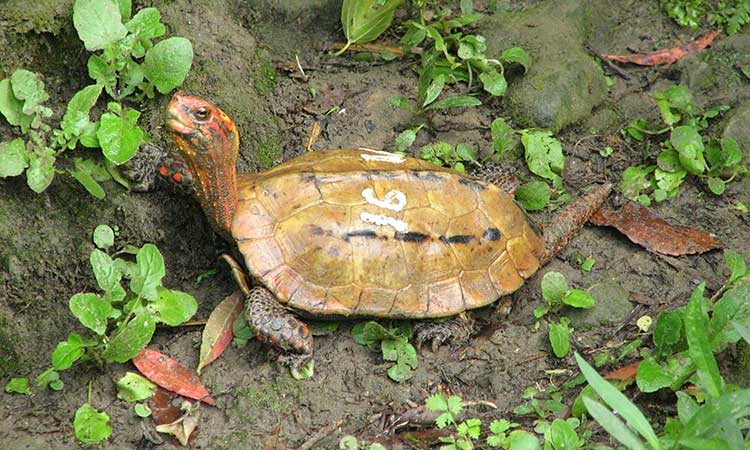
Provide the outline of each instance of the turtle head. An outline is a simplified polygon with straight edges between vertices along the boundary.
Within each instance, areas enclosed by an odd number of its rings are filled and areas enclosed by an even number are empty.
[[[239,137],[236,127],[230,118],[220,109],[204,99],[179,92],[174,95],[167,108],[167,125],[174,139],[179,153],[184,159],[194,179],[195,193],[209,219],[217,230],[223,234],[231,236],[231,224],[237,202],[236,181],[236,161],[239,149]]]

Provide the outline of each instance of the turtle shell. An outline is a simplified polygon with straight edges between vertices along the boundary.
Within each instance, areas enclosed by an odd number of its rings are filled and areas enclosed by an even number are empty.
[[[445,317],[488,304],[520,287],[524,280],[537,271],[544,245],[510,195],[495,186],[421,160],[378,151],[359,149],[309,153],[260,174],[241,175],[238,179],[238,203],[233,220],[232,233],[251,273],[276,295],[280,302],[316,315],[367,316],[403,318]]]

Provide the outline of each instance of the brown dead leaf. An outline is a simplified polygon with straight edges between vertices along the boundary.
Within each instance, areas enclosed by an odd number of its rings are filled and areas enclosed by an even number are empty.
[[[202,401],[208,404],[213,404],[214,400],[195,372],[190,369],[184,367],[175,360],[160,352],[149,349],[144,349],[132,359],[133,363],[144,376],[161,387],[186,397]]]
[[[614,370],[607,373],[602,376],[606,379],[623,381],[627,381],[635,378],[637,373],[637,368],[641,361],[637,360],[627,365]]]
[[[175,403],[173,400],[180,398],[177,394],[157,386],[155,395],[148,400],[149,406],[152,412],[152,416],[157,425],[160,425],[176,421],[181,415],[181,410]]]
[[[620,209],[615,211],[607,207],[601,207],[589,220],[596,225],[605,226],[613,226],[635,243],[652,252],[674,256],[701,253],[714,249],[723,248],[723,243],[713,237],[707,232],[697,228],[674,225],[659,217],[649,209],[628,200]]]
[[[184,412],[184,414],[176,420],[167,424],[157,425],[156,430],[161,433],[171,434],[175,436],[182,446],[186,446],[187,445],[191,435],[197,426],[199,417],[199,402],[193,405],[188,401],[183,401],[181,408]]]
[[[233,337],[233,324],[235,320],[243,310],[244,302],[244,295],[238,290],[226,298],[214,308],[209,317],[203,330],[199,361],[197,372],[199,375],[203,368],[219,357],[230,343]]]
[[[691,42],[683,46],[664,49],[646,53],[639,53],[627,55],[602,55],[602,57],[615,61],[645,66],[652,66],[662,64],[671,64],[684,57],[690,54],[699,52],[706,48],[716,37],[720,31],[713,31],[707,35]]]

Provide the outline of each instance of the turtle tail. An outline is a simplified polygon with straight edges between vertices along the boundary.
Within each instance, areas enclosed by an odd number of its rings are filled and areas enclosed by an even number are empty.
[[[601,205],[607,197],[612,188],[612,184],[606,183],[597,187],[590,192],[569,205],[556,216],[551,223],[544,227],[543,235],[544,239],[544,252],[539,262],[543,265],[553,258],[559,251],[567,245],[570,240],[582,226],[594,213]]]

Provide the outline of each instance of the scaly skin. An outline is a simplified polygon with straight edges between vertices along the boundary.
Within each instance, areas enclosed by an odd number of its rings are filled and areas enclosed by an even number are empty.
[[[235,164],[239,148],[239,140],[236,128],[228,116],[211,103],[199,98],[177,93],[169,104],[167,122],[187,169],[183,174],[192,174],[194,192],[201,204],[209,220],[217,231],[231,240],[231,229],[238,196]],[[250,289],[245,285],[243,289],[247,298],[245,314],[248,321],[257,333],[259,339],[272,345],[283,353],[279,361],[291,366],[293,374],[297,375],[300,368],[313,358],[313,341],[308,329],[275,300],[271,292],[262,287]],[[549,261],[570,239],[581,226],[602,203],[611,189],[611,185],[603,185],[566,208],[545,232],[544,237],[546,248],[542,258],[542,263]],[[417,331],[417,343],[432,340],[434,347],[452,339],[462,339],[470,336],[473,329],[471,317],[460,316],[441,323],[420,325]],[[512,188],[517,184],[500,173],[497,179]],[[233,267],[236,277],[244,279],[240,267],[234,262]]]

